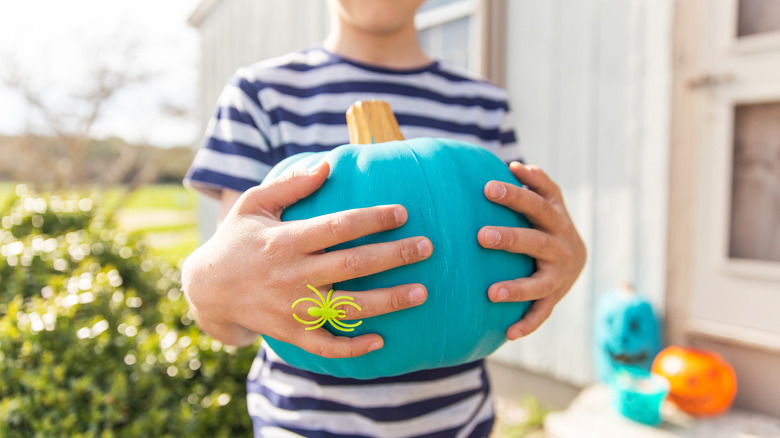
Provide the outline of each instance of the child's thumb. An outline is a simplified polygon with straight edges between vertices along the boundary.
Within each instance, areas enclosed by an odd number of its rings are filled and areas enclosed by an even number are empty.
[[[246,191],[237,202],[239,213],[258,213],[267,212],[277,217],[281,216],[283,209],[310,195],[320,188],[328,176],[330,171],[329,164],[324,161],[308,169],[295,170],[285,173],[267,184],[254,187]]]

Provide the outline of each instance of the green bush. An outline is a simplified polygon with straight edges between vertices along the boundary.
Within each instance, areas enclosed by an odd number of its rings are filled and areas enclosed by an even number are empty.
[[[0,208],[0,436],[134,436],[250,436],[251,426],[246,410],[244,379],[255,353],[252,348],[237,349],[223,345],[202,333],[188,315],[188,306],[180,290],[180,270],[149,257],[141,239],[115,231],[98,206],[97,198],[72,195],[33,196],[22,191]]]

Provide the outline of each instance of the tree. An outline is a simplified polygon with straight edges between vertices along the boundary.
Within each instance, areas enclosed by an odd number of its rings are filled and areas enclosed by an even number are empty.
[[[54,90],[35,82],[33,74],[21,67],[17,59],[7,56],[4,62],[7,67],[2,82],[22,98],[30,112],[24,133],[4,145],[7,149],[5,156],[15,157],[10,178],[37,186],[49,185],[55,190],[82,186],[89,182],[101,185],[109,185],[130,179],[129,191],[155,178],[158,172],[156,163],[141,154],[138,148],[128,147],[118,148],[119,154],[108,167],[97,172],[87,172],[88,155],[94,143],[93,135],[96,124],[104,118],[112,102],[118,95],[150,81],[155,75],[147,71],[139,71],[133,67],[141,44],[125,38],[115,38],[113,42],[93,49],[87,79],[79,89],[69,90]],[[55,91],[60,100],[54,104],[50,96]],[[186,117],[186,112],[179,109]]]

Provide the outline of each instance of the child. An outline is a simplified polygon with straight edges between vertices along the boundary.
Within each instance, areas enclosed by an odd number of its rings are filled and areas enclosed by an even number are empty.
[[[272,166],[293,153],[327,150],[349,142],[344,113],[357,100],[380,99],[390,102],[406,137],[448,137],[480,144],[508,162],[521,159],[507,112],[506,91],[433,62],[420,48],[414,26],[414,15],[423,0],[329,0],[332,30],[322,46],[239,69],[224,90],[208,128],[205,146],[199,151],[185,182],[221,200],[220,225],[213,237],[187,259],[183,271],[183,287],[200,327],[226,344],[245,346],[264,334],[326,357],[353,357],[381,348],[384,340],[376,333],[355,337],[335,336],[324,330],[307,331],[291,317],[291,305],[309,285],[329,291],[331,284],[427,259],[435,249],[425,236],[325,253],[324,249],[362,236],[402,226],[408,216],[403,206],[391,205],[354,210],[296,222],[280,222],[281,210],[318,190],[330,173],[327,163],[258,186]],[[263,343],[247,379],[248,405],[256,436],[398,436],[485,437],[490,433],[494,415],[483,361],[395,377],[364,381],[313,374],[287,365]],[[537,271],[531,278],[502,280],[487,291],[492,302],[536,300],[524,318],[506,330],[511,341],[532,332],[545,320],[579,275],[585,260],[585,248],[566,211],[559,188],[540,170],[514,161],[509,168],[526,189],[493,181],[484,188],[488,199],[528,216],[535,229],[486,227],[478,232],[478,243],[487,248],[528,254],[537,260]],[[410,284],[351,294],[363,310],[353,318],[365,318],[420,305],[428,294],[423,284]]]

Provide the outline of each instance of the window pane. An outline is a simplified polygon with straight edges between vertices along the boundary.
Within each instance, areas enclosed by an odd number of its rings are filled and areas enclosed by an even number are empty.
[[[733,162],[732,201],[730,240],[730,257],[780,262],[780,102],[773,103],[736,106],[735,112],[735,130]]]
[[[738,36],[744,36],[769,32],[776,32],[780,31],[780,0],[739,0],[738,21]]]
[[[444,5],[451,3],[455,3],[464,0],[427,0],[422,4],[418,10],[420,12],[438,7]]]
[[[466,17],[437,26],[419,31],[419,40],[424,50],[433,57],[442,61],[449,65],[465,69],[469,69],[469,43],[471,39],[469,37],[471,18]]]

